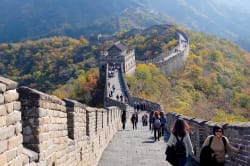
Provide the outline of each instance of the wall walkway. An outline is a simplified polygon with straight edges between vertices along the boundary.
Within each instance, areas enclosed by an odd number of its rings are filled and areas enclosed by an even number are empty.
[[[132,125],[130,119],[131,115],[129,115],[127,121],[125,130],[119,130],[117,134],[114,137],[111,142],[105,150],[99,162],[98,166],[155,166],[153,165],[162,166],[171,166],[166,162],[164,153],[166,148],[166,144],[163,137],[161,137],[160,141],[154,141],[153,133],[149,130],[149,126],[142,126],[141,117],[142,114],[139,114],[139,121],[137,130],[132,130]]]

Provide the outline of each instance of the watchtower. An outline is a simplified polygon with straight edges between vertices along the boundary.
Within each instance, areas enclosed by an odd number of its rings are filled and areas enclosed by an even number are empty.
[[[117,69],[121,69],[123,73],[128,74],[132,74],[134,73],[136,68],[135,53],[134,49],[128,49],[128,47],[123,43],[119,41],[115,43],[110,47],[106,50],[102,51],[99,62],[100,74],[101,78],[105,78],[106,76],[107,67],[108,67],[108,71],[111,71]]]

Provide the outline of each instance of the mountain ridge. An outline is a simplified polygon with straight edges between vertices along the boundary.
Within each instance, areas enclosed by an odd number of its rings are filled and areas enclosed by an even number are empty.
[[[174,1],[170,0],[129,0],[125,1],[119,0],[75,0],[71,1],[63,0],[51,0],[39,1],[29,0],[22,2],[15,0],[10,1],[4,0],[0,0],[0,21],[0,42],[16,42],[28,39],[37,39],[45,37],[65,35],[71,37],[78,38],[82,35],[86,37],[91,34],[101,33],[110,34],[124,30],[141,27],[146,28],[154,24],[163,24],[168,23],[184,25],[197,31],[201,31],[222,37],[228,38],[236,42],[246,49],[250,50],[250,24],[248,21],[250,17],[250,3],[245,0],[241,1],[233,0],[229,2],[225,1],[207,0],[202,1],[194,0],[178,0]]]

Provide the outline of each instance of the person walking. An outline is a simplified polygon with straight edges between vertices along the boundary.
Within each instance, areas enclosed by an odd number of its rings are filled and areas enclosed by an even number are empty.
[[[137,130],[138,116],[137,112],[135,112],[132,114],[131,121],[133,126],[133,130]]]
[[[151,111],[149,115],[149,129],[151,132],[153,128],[152,124],[153,126],[154,115],[154,111]]]
[[[240,152],[240,146],[237,147],[239,148],[234,147],[230,144],[228,139],[227,137],[223,135],[223,128],[220,126],[218,125],[213,127],[213,135],[209,135],[205,140],[203,144],[203,148],[209,145],[213,152],[212,154],[209,154],[216,159],[212,161],[210,161],[214,163],[209,163],[209,161],[207,161],[204,163],[203,164],[201,160],[201,166],[210,166],[211,164],[214,166],[224,166],[225,164],[225,160],[226,152],[228,151],[232,151],[238,153]]]
[[[167,143],[167,147],[175,146],[176,160],[175,165],[173,166],[184,166],[186,163],[188,157],[193,155],[193,148],[190,137],[189,133],[190,131],[190,127],[186,122],[185,120],[181,119],[177,119],[170,135],[169,139]]]
[[[143,117],[142,115],[142,124],[143,126],[147,126],[148,122],[148,117],[147,113],[144,113]]]
[[[125,130],[126,118],[126,110],[123,110],[121,118],[122,123],[122,127],[124,131]]]
[[[161,123],[159,113],[158,111],[155,111],[154,116],[154,121],[153,119],[154,123],[153,121],[154,136],[155,141],[158,140],[159,142],[160,138],[160,133]]]
[[[161,111],[160,114],[161,127],[160,132],[161,132],[161,136],[164,136],[164,132],[166,123],[167,123],[166,118],[163,111]]]

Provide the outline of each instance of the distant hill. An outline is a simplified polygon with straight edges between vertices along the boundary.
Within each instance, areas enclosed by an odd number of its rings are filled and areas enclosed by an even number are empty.
[[[208,32],[214,35],[227,38],[237,42],[239,44],[245,49],[250,50],[250,1],[246,0],[229,0],[231,1],[223,0],[174,0],[176,1],[170,0],[147,0],[148,7],[156,11],[169,16],[176,20],[177,22],[186,27],[189,27],[196,31]]]
[[[21,2],[18,0],[13,0],[9,1],[5,0],[0,0],[0,37],[1,35],[0,42],[15,42],[27,39],[36,39],[53,36],[65,35],[78,38],[82,35],[86,37],[94,33],[105,33],[112,34],[121,30],[121,29],[142,27],[144,28],[151,25],[162,23],[166,23],[167,19],[150,12],[143,7],[143,0],[125,0],[127,1],[119,0],[70,0],[72,1],[64,0],[50,0],[40,1],[28,0]]]
[[[177,23],[196,30],[206,32],[222,37],[228,38],[236,42],[246,49],[250,51],[250,2],[246,0],[230,0],[230,2],[225,0],[171,0],[81,0],[35,0],[27,0],[20,2],[20,0],[0,0],[0,42],[15,42],[27,39],[37,39],[45,37],[58,36],[66,36],[78,38],[82,35],[88,38],[99,33],[110,34],[124,30],[135,28],[146,28],[155,24]]]

